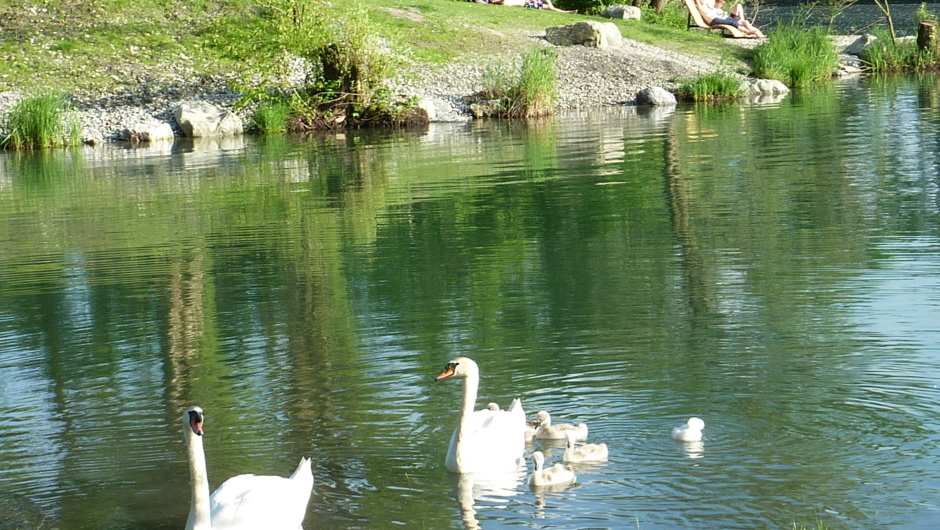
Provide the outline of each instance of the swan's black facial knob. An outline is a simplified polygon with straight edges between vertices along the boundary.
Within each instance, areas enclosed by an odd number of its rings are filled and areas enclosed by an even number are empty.
[[[436,380],[440,380],[454,375],[458,363],[454,362],[451,362],[445,365],[444,369],[441,374],[436,377]]]
[[[202,426],[204,419],[203,415],[200,411],[192,410],[189,413],[189,422],[192,429],[195,434],[201,437],[204,433]]]

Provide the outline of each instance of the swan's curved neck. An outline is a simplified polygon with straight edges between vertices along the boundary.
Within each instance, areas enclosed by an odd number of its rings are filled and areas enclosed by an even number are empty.
[[[468,421],[473,413],[478,391],[479,375],[471,372],[464,378],[463,401],[460,416],[460,427],[458,437],[462,437],[463,431],[464,423]]]
[[[202,437],[187,430],[186,438],[192,488],[191,507],[187,523],[186,530],[211,530],[210,495]]]

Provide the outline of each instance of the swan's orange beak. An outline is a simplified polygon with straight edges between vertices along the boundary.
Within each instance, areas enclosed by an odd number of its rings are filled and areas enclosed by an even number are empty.
[[[194,433],[199,436],[202,436],[204,433],[202,426],[203,422],[203,415],[195,411],[189,411],[190,421],[190,425]]]
[[[436,380],[441,380],[450,377],[454,375],[455,371],[456,363],[448,363],[444,368],[442,373],[436,377]]]

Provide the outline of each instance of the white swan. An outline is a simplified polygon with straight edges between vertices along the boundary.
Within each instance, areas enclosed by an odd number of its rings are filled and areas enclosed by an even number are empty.
[[[703,435],[702,430],[705,426],[704,421],[696,417],[692,417],[683,425],[672,430],[672,438],[679,441],[686,442],[697,442],[702,440]]]
[[[290,478],[274,476],[239,475],[226,481],[210,496],[202,438],[204,415],[202,408],[192,406],[183,414],[184,436],[187,447],[192,485],[192,503],[185,530],[234,529],[259,529],[297,530],[301,528],[314,481],[309,458],[303,458]]]
[[[607,445],[603,443],[597,444],[585,444],[580,447],[575,448],[575,434],[569,431],[566,435],[566,448],[563,458],[564,462],[572,462],[576,463],[585,462],[597,462],[607,460],[608,456],[608,450]]]
[[[479,368],[475,362],[465,357],[459,357],[449,362],[436,380],[453,377],[464,378],[464,393],[458,423],[451,439],[445,464],[448,471],[462,473],[499,473],[517,471],[524,463],[523,455],[525,446],[524,428],[526,423],[524,410],[518,398],[514,400],[508,411],[486,409],[474,412],[473,408],[476,400],[479,381]]]
[[[530,477],[529,482],[530,486],[552,486],[572,484],[576,481],[576,475],[572,470],[561,464],[557,463],[552,467],[544,469],[544,454],[540,451],[536,451],[531,455],[535,469]]]
[[[550,414],[546,411],[540,411],[537,413],[538,425],[534,434],[534,439],[549,440],[564,440],[567,432],[575,433],[576,441],[585,441],[588,436],[588,424],[582,423],[575,425],[568,423],[552,424]]]

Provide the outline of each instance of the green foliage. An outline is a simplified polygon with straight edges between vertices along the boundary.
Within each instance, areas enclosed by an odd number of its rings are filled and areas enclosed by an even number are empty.
[[[316,47],[305,57],[310,61],[321,65],[322,81],[327,83],[339,81],[339,91],[358,94],[359,103],[363,106],[369,106],[373,92],[379,88],[392,71],[392,63],[383,49],[372,27],[367,10],[360,4],[332,29],[334,38]]]
[[[555,82],[555,52],[549,48],[535,47],[523,53],[518,71],[513,64],[498,60],[485,67],[482,80],[484,89],[476,95],[476,99],[487,101],[498,100],[498,108],[494,114],[506,117],[533,117],[550,115],[553,111],[554,102],[556,97]]]
[[[519,100],[522,106],[520,113],[526,117],[552,115],[556,95],[555,90],[555,65],[556,55],[553,49],[545,48],[533,48],[522,54],[522,66],[519,87]]]
[[[7,128],[9,132],[0,143],[4,148],[21,149],[38,149],[80,143],[81,129],[80,124],[74,119],[68,120],[68,108],[66,97],[59,93],[48,92],[25,97],[15,104],[11,110],[7,119]]]
[[[652,24],[660,25],[677,29],[686,29],[688,24],[688,11],[684,2],[680,0],[673,0],[663,7],[662,13],[658,14],[651,6],[643,7],[642,20]]]
[[[614,5],[615,3],[608,0],[560,0],[556,1],[553,1],[553,5],[561,9],[569,10],[573,9],[577,9],[579,14],[590,15],[598,15],[609,5]]]
[[[938,22],[938,16],[934,13],[929,10],[926,3],[922,3],[919,7],[916,16],[916,22],[918,23],[927,21],[930,22]]]
[[[937,64],[935,56],[931,50],[920,50],[914,40],[897,41],[892,39],[888,30],[875,28],[873,32],[875,39],[864,51],[862,57],[871,72],[876,73],[890,73],[902,71],[911,71],[920,72],[935,68]]]
[[[829,38],[826,29],[819,27],[806,27],[797,23],[780,24],[775,30],[772,37],[755,49],[752,68],[755,76],[761,78],[777,79],[791,87],[805,87],[812,83],[830,79],[838,64],[838,53]]]
[[[678,90],[678,94],[681,99],[698,102],[734,99],[740,96],[741,82],[734,76],[721,72],[714,72],[697,77],[681,84]]]
[[[251,117],[252,124],[263,134],[278,134],[286,132],[287,128],[288,119],[292,113],[292,109],[287,103],[281,102],[266,102],[258,106],[254,111]]]

